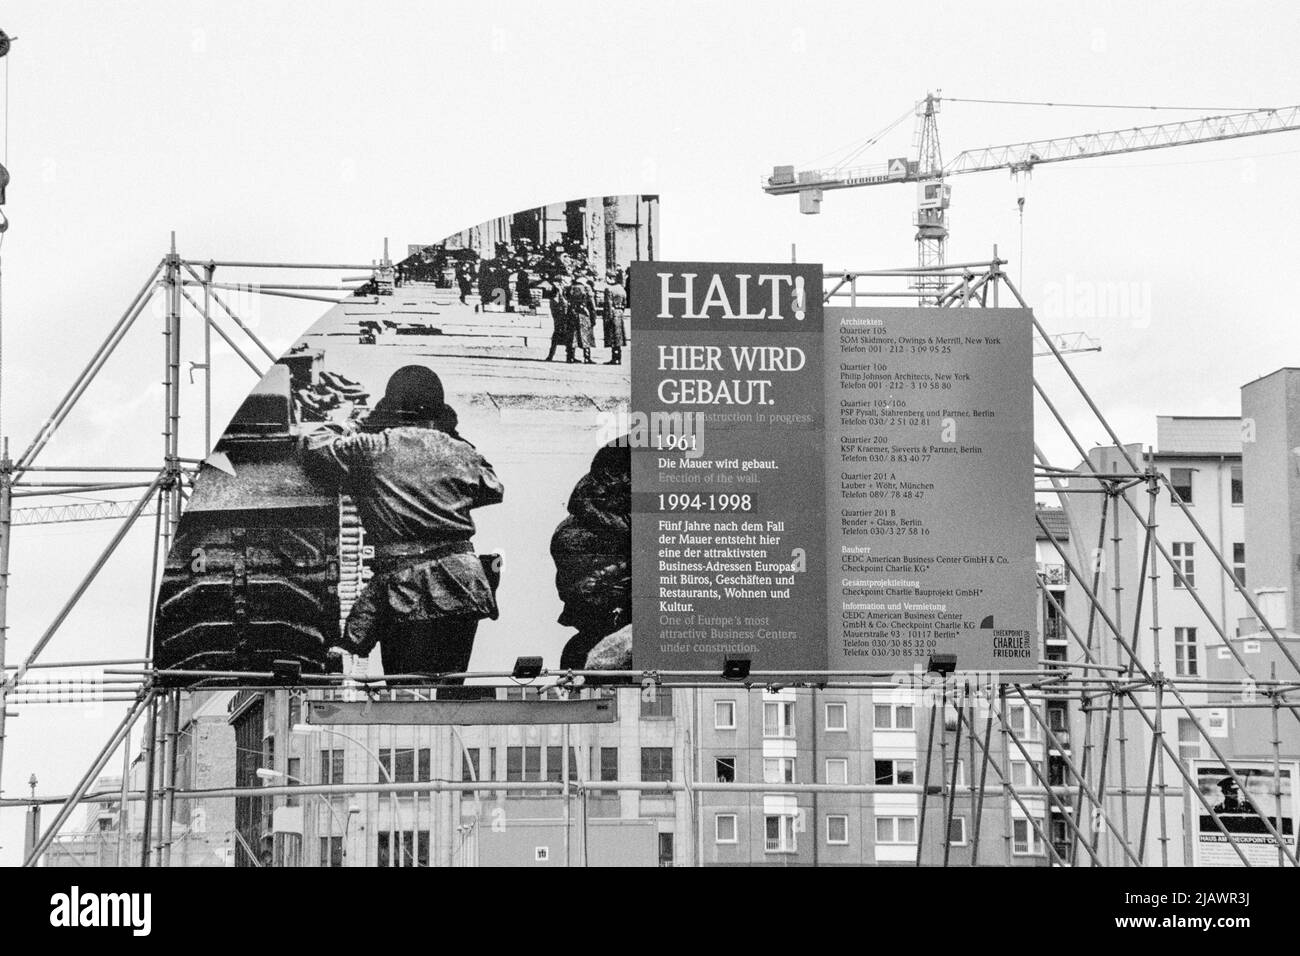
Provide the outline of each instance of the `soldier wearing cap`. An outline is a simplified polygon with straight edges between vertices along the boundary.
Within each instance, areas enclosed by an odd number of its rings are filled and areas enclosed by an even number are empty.
[[[457,414],[445,401],[443,385],[433,370],[414,364],[400,369],[389,379],[384,396],[356,432],[317,436],[307,442],[308,463],[325,479],[354,498],[366,536],[375,545],[374,574],[350,612],[344,630],[345,650],[364,656],[379,644],[385,674],[442,674],[466,672],[479,620],[497,617],[494,582],[471,542],[476,529],[471,511],[503,501],[503,487],[489,462],[457,432]]]

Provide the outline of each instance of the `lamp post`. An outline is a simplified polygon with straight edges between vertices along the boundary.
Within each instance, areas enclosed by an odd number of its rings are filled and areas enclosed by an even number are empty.
[[[309,735],[318,731],[331,734],[349,741],[371,756],[378,764],[386,780],[390,784],[394,782],[392,775],[384,761],[370,748],[354,737],[326,726],[303,723],[297,723],[291,729],[291,733],[298,735]],[[478,770],[473,761],[468,760],[468,749],[456,726],[449,726],[452,735],[460,748],[464,761],[468,767],[472,783],[478,783]],[[472,829],[476,828],[481,814],[481,794],[476,788],[474,792],[475,810],[475,817]],[[394,827],[397,823],[397,798],[395,793],[390,793],[393,804]]]
[[[284,779],[301,785],[305,783],[302,779],[288,773],[267,768],[257,768],[255,774],[259,779],[266,780]],[[352,817],[360,812],[360,808],[351,804],[342,828],[341,861],[341,866],[346,866],[347,852],[347,837]],[[338,823],[339,817],[333,806],[331,801],[321,794],[314,795],[325,804],[334,823]]]
[[[354,744],[373,759],[377,763],[385,781],[391,785],[395,782],[391,771],[385,762],[368,746],[350,735],[327,727],[303,723],[297,723],[290,728],[292,734],[308,736],[316,732],[327,733],[344,739]],[[400,827],[399,806],[396,792],[389,791],[392,811],[392,826],[389,831],[395,835]],[[348,814],[351,816],[351,807]]]

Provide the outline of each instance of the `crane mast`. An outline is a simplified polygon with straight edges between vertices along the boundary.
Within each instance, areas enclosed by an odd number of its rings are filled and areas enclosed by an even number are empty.
[[[924,101],[918,105],[914,147],[917,158],[917,208],[915,218],[918,265],[921,270],[932,270],[944,266],[947,234],[947,211],[950,200],[950,187],[944,182],[944,171],[937,122],[940,98],[928,93]],[[944,290],[944,278],[940,275],[923,274],[916,281],[915,286],[925,297],[936,296]]]

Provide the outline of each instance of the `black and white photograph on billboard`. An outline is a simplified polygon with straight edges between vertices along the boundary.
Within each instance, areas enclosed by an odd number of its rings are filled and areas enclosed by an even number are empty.
[[[437,243],[411,246],[405,259],[381,266],[289,348],[248,395],[198,473],[162,577],[154,636],[156,665],[182,684],[204,677],[200,672],[264,672],[290,664],[306,672],[423,677],[509,669],[519,656],[539,655],[550,666],[581,669],[597,643],[623,630],[599,655],[606,668],[630,664],[630,522],[627,448],[609,444],[610,424],[628,416],[630,336],[627,279],[631,262],[653,258],[660,223],[658,196],[590,197],[529,209],[460,231]]]

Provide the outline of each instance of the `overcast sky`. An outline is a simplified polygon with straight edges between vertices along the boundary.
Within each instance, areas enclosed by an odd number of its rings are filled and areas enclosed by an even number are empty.
[[[389,236],[399,251],[502,213],[576,196],[650,191],[662,195],[665,258],[786,260],[795,242],[800,260],[861,269],[913,263],[912,188],[896,185],[828,194],[820,217],[800,217],[795,199],[764,196],[758,178],[774,164],[832,160],[891,122],[930,89],[953,97],[1246,109],[1300,103],[1299,10],[1294,4],[1085,4],[639,3],[360,3],[10,2],[0,12],[0,28],[19,39],[0,69],[7,91],[8,232],[3,241],[3,432],[22,448],[159,258],[173,229],[187,257],[368,263]],[[1238,414],[1240,385],[1285,364],[1300,364],[1291,264],[1300,256],[1300,134],[1290,133],[1038,169],[1028,187],[1021,246],[1016,184],[1003,172],[953,178],[950,261],[989,257],[995,244],[1050,331],[1085,331],[1100,338],[1104,352],[1075,357],[1076,368],[1125,441],[1153,442],[1156,414]],[[48,460],[151,464],[161,445],[159,322],[147,315],[46,455]],[[14,543],[9,661],[23,657],[113,529],[99,524],[17,529]],[[49,648],[51,660],[139,655],[147,616],[147,531],[135,535]],[[27,707],[11,725],[3,777],[6,796],[22,795],[32,772],[45,793],[65,792],[109,730],[116,713]],[[948,103],[939,117],[945,157],[964,149],[1178,119],[1188,114]],[[260,302],[246,311],[276,349],[289,344],[325,307]],[[218,429],[252,383],[236,359],[217,358]],[[1040,377],[1090,446],[1105,436],[1040,359]],[[862,157],[871,162],[911,153],[911,117]],[[0,862],[15,862],[21,843],[21,813],[0,813]],[[1069,444],[1040,416],[1040,441],[1057,464],[1074,464]],[[197,453],[198,416],[187,419],[187,453]],[[199,358],[195,331],[187,332],[185,358]]]

